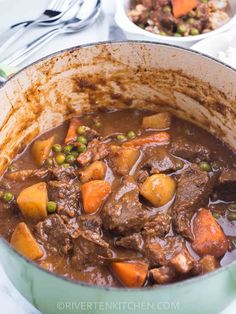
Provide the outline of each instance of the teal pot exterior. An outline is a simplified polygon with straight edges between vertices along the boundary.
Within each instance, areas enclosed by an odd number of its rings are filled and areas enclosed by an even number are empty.
[[[10,162],[22,148],[37,136],[74,115],[106,107],[113,108],[135,108],[157,110],[164,105],[173,113],[202,127],[221,139],[232,149],[236,149],[236,71],[212,59],[194,52],[167,45],[144,42],[124,42],[115,44],[107,43],[75,48],[61,52],[38,62],[24,69],[9,80],[0,90],[0,172],[4,171]],[[210,314],[218,313],[231,303],[236,297],[236,261],[212,273],[170,285],[139,289],[121,289],[97,287],[69,280],[51,273],[26,259],[9,246],[5,240],[0,239],[0,261],[9,278],[22,295],[44,314],[65,313],[157,313]]]

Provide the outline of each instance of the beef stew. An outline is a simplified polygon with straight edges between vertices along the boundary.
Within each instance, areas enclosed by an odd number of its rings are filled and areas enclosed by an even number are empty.
[[[207,132],[166,112],[155,113],[133,109],[129,110],[95,113],[73,118],[57,128],[39,137],[15,159],[0,181],[0,233],[19,252],[48,270],[69,278],[100,286],[127,287],[133,288],[166,284],[186,279],[212,271],[234,260],[236,241],[236,195],[231,187],[236,181],[235,155],[219,141]]]

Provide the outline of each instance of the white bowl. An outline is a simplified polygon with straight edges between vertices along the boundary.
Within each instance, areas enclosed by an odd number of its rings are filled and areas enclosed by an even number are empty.
[[[125,32],[128,39],[137,40],[150,40],[163,43],[167,43],[185,47],[189,47],[198,41],[205,39],[220,33],[228,30],[233,27],[236,23],[236,0],[229,0],[231,10],[232,14],[232,18],[225,24],[221,27],[211,32],[195,36],[180,37],[167,36],[163,36],[146,31],[141,28],[132,22],[129,18],[127,14],[129,10],[130,6],[130,0],[116,0],[116,11],[115,20],[121,29]]]

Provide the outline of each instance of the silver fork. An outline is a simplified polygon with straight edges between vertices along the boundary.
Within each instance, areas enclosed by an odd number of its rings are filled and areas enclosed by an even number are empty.
[[[74,33],[79,31],[92,24],[96,20],[99,15],[101,11],[101,0],[84,0],[75,16],[69,20],[64,22],[64,24],[44,34],[28,44],[17,52],[8,57],[0,62],[4,64],[13,67],[17,67],[31,55],[39,49],[49,41],[58,35],[64,33]],[[1,77],[0,81],[6,80]]]
[[[34,26],[40,25],[51,26],[58,24],[65,14],[78,2],[82,3],[83,0],[51,0],[49,4],[43,13],[38,16],[39,17],[34,20],[30,21],[25,21],[14,25],[10,27],[10,30],[17,26],[17,31],[11,36],[9,36],[7,40],[1,45],[0,49],[0,53],[1,53],[20,37],[30,28]]]

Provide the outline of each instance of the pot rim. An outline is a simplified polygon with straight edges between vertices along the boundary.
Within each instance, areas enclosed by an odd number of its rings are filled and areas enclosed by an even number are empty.
[[[219,274],[227,270],[236,265],[236,260],[224,266],[222,266],[216,270],[212,272],[202,275],[183,280],[183,281],[158,286],[157,288],[153,287],[132,288],[118,287],[112,287],[100,286],[91,284],[81,281],[73,279],[68,278],[50,271],[42,267],[38,264],[36,262],[32,261],[25,257],[13,248],[8,241],[4,239],[2,235],[0,235],[0,241],[15,254],[25,262],[36,268],[40,271],[44,272],[51,276],[65,281],[71,283],[76,286],[80,285],[80,286],[89,288],[93,289],[97,289],[106,291],[125,292],[125,291],[140,292],[156,290],[162,290],[166,289],[182,287],[184,285],[190,285],[195,283],[201,280],[206,280]],[[5,82],[0,86],[0,90],[10,81],[19,75],[23,72],[28,68],[41,62],[46,60],[60,55],[65,52],[70,52],[70,53],[82,48],[88,48],[94,46],[111,45],[122,44],[143,44],[168,47],[186,51],[194,55],[199,55],[224,66],[232,70],[236,73],[236,69],[229,65],[215,58],[205,54],[201,52],[195,51],[188,48],[178,46],[173,44],[161,43],[145,40],[126,40],[124,41],[118,41],[114,42],[110,41],[103,41],[99,42],[80,45],[69,48],[63,49],[43,57],[24,67],[13,75]]]

